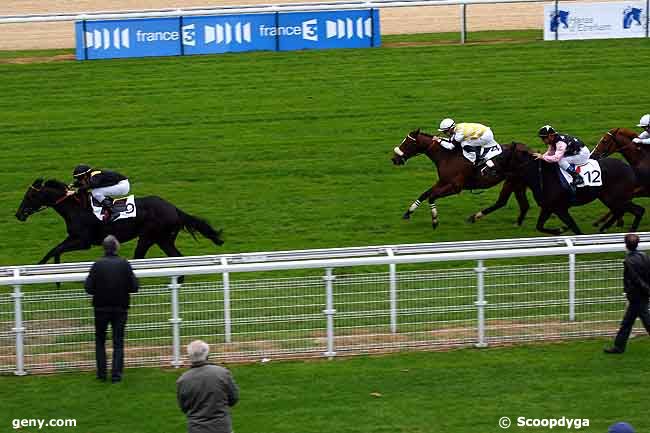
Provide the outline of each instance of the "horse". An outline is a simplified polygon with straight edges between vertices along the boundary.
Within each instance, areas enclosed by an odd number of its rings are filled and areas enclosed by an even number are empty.
[[[24,222],[33,214],[51,207],[65,220],[68,236],[53,248],[38,263],[45,264],[53,257],[55,263],[60,263],[60,256],[65,252],[90,249],[92,245],[100,245],[105,236],[112,234],[122,243],[138,237],[138,240],[134,255],[135,260],[144,258],[149,248],[155,244],[159,246],[164,253],[171,257],[183,256],[174,243],[180,230],[186,230],[196,239],[197,232],[210,240],[218,246],[223,244],[222,231],[213,229],[205,220],[188,214],[162,198],[155,196],[142,197],[135,200],[136,208],[136,217],[118,220],[107,224],[95,217],[90,207],[88,194],[70,190],[66,184],[53,179],[45,181],[40,177],[29,186],[15,215],[18,220]]]
[[[523,143],[514,143],[505,148],[501,156],[495,160],[495,169],[508,175],[520,177],[531,190],[536,201],[541,208],[536,227],[539,232],[555,235],[562,234],[562,229],[545,229],[545,224],[552,214],[556,214],[565,225],[577,235],[583,234],[567,210],[571,207],[583,205],[598,199],[613,213],[610,218],[600,229],[601,234],[626,212],[632,213],[635,217],[630,231],[636,231],[646,209],[632,202],[638,184],[634,171],[629,165],[618,159],[606,158],[599,161],[603,182],[602,186],[587,186],[579,188],[574,195],[561,184],[558,164],[546,163],[543,159],[537,158]]]
[[[425,154],[434,164],[438,171],[438,182],[421,194],[419,198],[404,213],[403,218],[408,219],[419,206],[421,202],[428,199],[431,208],[432,220],[432,228],[436,229],[439,223],[437,209],[435,201],[439,198],[459,193],[464,189],[486,189],[498,184],[506,178],[487,170],[481,171],[476,169],[473,164],[464,157],[460,151],[451,151],[442,147],[438,138],[422,132],[418,129],[408,133],[399,146],[394,149],[391,161],[396,165],[403,165],[412,157],[419,154]],[[505,205],[510,195],[514,193],[521,209],[517,221],[520,226],[529,208],[529,204],[526,195],[526,186],[521,182],[511,182],[507,178],[496,204],[480,212],[469,217],[469,222],[474,222],[483,216]]]
[[[642,197],[646,197],[650,196],[650,149],[644,146],[636,144],[631,141],[639,135],[631,129],[623,128],[615,128],[608,131],[600,140],[592,152],[591,157],[597,160],[617,152],[621,153],[626,161],[630,164],[635,172],[639,186],[636,195]],[[607,213],[592,225],[597,226],[611,216]]]

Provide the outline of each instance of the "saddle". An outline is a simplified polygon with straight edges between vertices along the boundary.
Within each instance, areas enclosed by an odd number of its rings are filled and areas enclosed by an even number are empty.
[[[115,221],[121,219],[132,218],[136,216],[136,209],[134,195],[119,198],[112,200],[112,205],[108,208],[91,196],[91,205],[93,212],[98,219],[106,223]]]

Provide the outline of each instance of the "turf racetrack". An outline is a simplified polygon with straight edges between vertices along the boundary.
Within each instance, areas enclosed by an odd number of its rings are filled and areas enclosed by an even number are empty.
[[[395,168],[389,160],[392,148],[412,129],[420,127],[432,133],[442,117],[490,124],[499,142],[522,141],[543,149],[535,131],[548,122],[559,130],[579,136],[592,147],[609,127],[633,127],[649,108],[643,97],[650,66],[641,60],[650,55],[650,45],[644,40],[625,40],[389,48],[272,53],[266,52],[195,57],[0,65],[3,96],[0,100],[0,212],[0,265],[34,263],[65,236],[63,221],[51,210],[34,215],[25,223],[18,222],[13,215],[28,185],[39,176],[70,181],[72,168],[82,162],[128,174],[135,195],[158,195],[224,229],[226,244],[219,250],[206,240],[195,242],[185,233],[177,243],[185,255],[536,236],[534,225],[538,210],[534,205],[523,228],[515,228],[516,206],[514,198],[507,208],[472,226],[465,222],[466,216],[494,202],[498,188],[477,196],[468,192],[438,201],[440,227],[431,231],[429,211],[423,206],[409,222],[399,219],[405,208],[436,179],[430,162],[423,156]],[[595,232],[589,223],[605,209],[598,203],[571,212],[586,233]],[[98,249],[64,255],[62,261],[92,260],[100,254]],[[644,219],[640,230],[650,230],[650,219]],[[163,254],[153,248],[148,257]],[[130,256],[133,242],[123,251]]]

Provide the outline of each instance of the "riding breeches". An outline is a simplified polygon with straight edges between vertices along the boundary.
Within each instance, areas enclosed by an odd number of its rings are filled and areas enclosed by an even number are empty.
[[[563,157],[558,163],[561,168],[566,171],[570,164],[572,164],[575,166],[582,165],[588,162],[590,154],[589,149],[585,146],[581,148],[579,153],[571,156]]]
[[[105,187],[96,188],[92,190],[92,194],[95,199],[100,202],[104,200],[106,196],[114,198],[118,196],[123,196],[129,193],[130,185],[128,179],[125,179],[116,184],[111,186]]]
[[[482,136],[476,139],[464,140],[461,145],[464,150],[466,146],[473,148],[473,152],[464,151],[464,153],[467,159],[469,159],[472,163],[476,163],[477,156],[480,156],[483,148],[487,148],[500,145],[494,139],[493,132],[488,128]]]

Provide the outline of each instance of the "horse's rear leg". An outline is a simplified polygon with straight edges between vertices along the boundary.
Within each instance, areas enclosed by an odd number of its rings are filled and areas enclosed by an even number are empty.
[[[428,199],[431,193],[432,189],[433,188],[429,188],[429,189],[422,193],[417,200],[414,201],[403,215],[402,218],[405,219],[410,219],[411,214],[415,212],[421,204],[424,201]]]
[[[633,222],[629,231],[636,232],[640,224],[642,218],[645,212],[645,208],[630,201],[626,203],[625,207],[625,211],[633,214],[634,218]]]
[[[147,252],[150,248],[155,242],[152,240],[143,236],[141,236],[138,240],[136,248],[134,254],[134,259],[141,259],[145,257]]]
[[[166,255],[170,257],[182,257],[183,255],[177,248],[175,245],[175,234],[172,238],[166,239],[162,241],[158,241],[157,244]],[[184,276],[179,276],[177,281],[181,285],[184,281]]]

